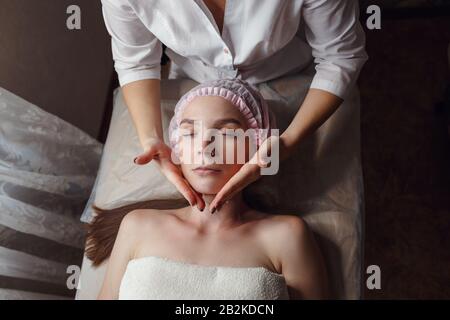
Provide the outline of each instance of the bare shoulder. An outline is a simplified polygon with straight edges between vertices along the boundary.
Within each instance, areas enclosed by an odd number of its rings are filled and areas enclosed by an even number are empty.
[[[278,215],[274,217],[278,220],[278,228],[281,232],[287,236],[300,237],[305,235],[305,233],[308,233],[308,226],[305,220],[300,217],[296,215]]]
[[[280,221],[278,229],[277,237],[278,241],[278,246],[281,254],[286,252],[286,256],[290,256],[292,252],[305,252],[316,245],[316,240],[313,232],[304,219],[298,216],[294,215],[283,215],[279,217]]]
[[[270,214],[262,219],[259,233],[262,239],[274,256],[278,259],[280,254],[284,251],[296,251],[305,246],[309,246],[310,243],[314,241],[314,237],[306,221],[297,215],[277,214],[278,215]]]
[[[310,235],[307,224],[301,217],[295,215],[279,214],[268,214],[257,212],[255,214],[255,220],[258,226],[253,230],[257,231],[258,238],[263,245],[270,260],[275,269],[279,272],[286,268],[286,257],[292,256],[292,254],[302,252],[305,245],[308,246]]]
[[[304,219],[296,215],[278,214],[267,214],[259,212],[260,219],[262,222],[262,227],[266,232],[269,229],[272,235],[275,233],[283,237],[287,237],[292,238],[292,236],[298,237],[304,235],[308,232],[308,228],[307,224]]]
[[[165,210],[149,209],[136,209],[131,211],[125,215],[121,222],[120,228],[125,232],[138,234],[141,232],[146,232],[150,231],[150,229],[154,230],[167,220],[171,218],[170,212],[165,212]]]
[[[298,216],[290,215],[276,216],[279,221],[278,225],[273,233],[274,237],[273,253],[281,267],[282,272],[287,282],[291,299],[321,299],[327,297],[327,273],[324,260],[314,234],[304,219]]]

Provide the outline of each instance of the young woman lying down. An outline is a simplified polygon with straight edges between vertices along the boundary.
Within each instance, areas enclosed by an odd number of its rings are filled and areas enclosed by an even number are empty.
[[[239,79],[222,79],[198,85],[185,94],[177,103],[169,128],[171,147],[186,180],[194,190],[201,194],[206,204],[202,211],[196,205],[167,210],[147,209],[137,209],[127,213],[119,222],[117,236],[112,238],[104,234],[115,228],[101,228],[100,214],[94,219],[89,233],[87,255],[97,266],[109,256],[106,273],[98,299],[317,299],[327,298],[327,276],[323,259],[312,233],[305,222],[297,215],[268,214],[253,209],[246,204],[240,191],[214,212],[210,212],[208,205],[214,197],[270,135],[267,129],[273,129],[275,122],[264,99],[254,87]],[[250,132],[247,139],[239,139],[238,132]],[[104,252],[108,246],[103,242],[116,238],[110,245],[110,252]],[[238,156],[243,149],[245,161],[239,161]]]

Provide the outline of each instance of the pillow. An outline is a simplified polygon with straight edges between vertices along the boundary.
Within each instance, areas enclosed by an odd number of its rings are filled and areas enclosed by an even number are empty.
[[[77,128],[0,87],[0,286],[0,299],[72,299],[76,292],[67,287],[67,268],[71,265],[80,265],[82,260],[85,236],[83,227],[79,218],[91,190],[101,155],[102,145]]]
[[[331,279],[331,286],[333,298],[360,298],[360,285],[362,253],[361,244],[362,240],[363,190],[359,148],[359,95],[356,87],[342,105],[319,130],[303,142],[287,161],[282,163],[278,174],[273,176],[264,176],[245,190],[244,195],[250,205],[260,210],[273,213],[295,214],[302,216],[313,230],[324,253]],[[152,201],[165,199],[167,207],[175,205],[182,197],[152,164],[144,166],[135,165],[131,160],[141,152],[133,124],[123,100],[121,89],[116,88],[114,100],[114,111],[101,165],[95,199],[96,206],[107,208],[119,207],[138,202],[149,201],[149,208]],[[284,131],[296,113],[308,90],[314,74],[314,69],[312,65],[309,69],[257,85],[276,117],[280,132]],[[163,125],[167,142],[167,126],[175,105],[180,96],[198,83],[191,80],[183,79],[162,79],[161,85]],[[85,221],[89,221],[93,214],[88,208],[83,217]],[[82,298],[90,295],[79,293]]]

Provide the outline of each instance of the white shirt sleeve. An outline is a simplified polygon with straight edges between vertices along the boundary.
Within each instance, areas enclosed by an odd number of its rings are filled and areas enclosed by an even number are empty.
[[[118,75],[119,82],[121,86],[137,80],[150,79],[161,79],[161,69],[162,43],[149,31],[126,1],[120,0],[101,0],[102,4],[102,10],[106,28],[111,37],[111,44],[114,67]]]
[[[359,7],[356,0],[306,0],[303,9],[303,16],[305,23],[305,33],[306,39],[312,48],[312,52],[316,66],[316,73],[311,84],[311,88],[321,89],[332,93],[344,99],[356,81],[358,77],[362,67],[368,58],[365,48],[365,35],[359,20]]]

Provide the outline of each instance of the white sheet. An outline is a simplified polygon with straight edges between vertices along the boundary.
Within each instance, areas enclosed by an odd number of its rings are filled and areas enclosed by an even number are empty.
[[[103,146],[90,136],[61,119],[45,111],[7,90],[0,88],[0,276],[4,277],[0,286],[0,299],[67,299],[71,292],[67,288],[66,282],[68,275],[66,271],[69,265],[78,264],[83,252],[85,236],[79,217],[92,188]]]

